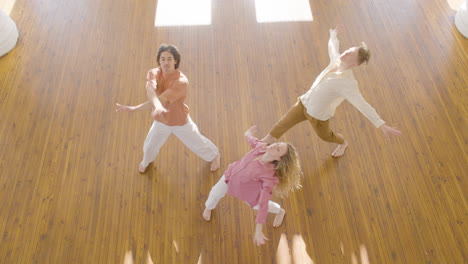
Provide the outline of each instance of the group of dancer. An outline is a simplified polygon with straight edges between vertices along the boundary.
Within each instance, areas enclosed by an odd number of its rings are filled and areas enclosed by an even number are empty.
[[[330,29],[330,37],[328,42],[329,64],[320,74],[306,93],[299,97],[297,101],[261,141],[256,137],[257,127],[252,125],[245,133],[246,140],[252,149],[241,159],[230,164],[220,179],[211,189],[202,216],[206,221],[210,221],[212,211],[227,193],[244,201],[257,211],[254,244],[263,245],[267,239],[263,233],[262,227],[266,220],[268,212],[276,215],[273,224],[274,228],[281,225],[285,215],[285,210],[271,200],[272,195],[285,198],[290,192],[301,188],[302,171],[297,151],[291,144],[283,142],[272,143],[296,124],[308,120],[316,133],[323,141],[339,144],[332,153],[332,157],[341,157],[349,144],[342,135],[331,130],[329,120],[334,114],[336,109],[344,100],[348,101],[370,120],[376,128],[380,129],[386,138],[402,135],[398,129],[386,125],[372,106],[368,104],[361,94],[351,69],[369,61],[370,53],[365,43],[348,49],[340,54],[338,35],[345,28],[341,25],[334,29]],[[175,135],[193,152],[206,161],[211,162],[211,172],[220,168],[220,151],[210,140],[200,133],[197,126],[190,118],[185,102],[189,83],[187,78],[179,69],[181,56],[176,46],[163,44],[158,50],[157,61],[159,67],[148,71],[146,85],[147,101],[135,106],[117,104],[117,112],[124,111],[152,110],[151,115],[154,121],[144,142],[142,160],[138,167],[139,173],[144,173],[149,164],[154,161],[160,149],[171,134]]]

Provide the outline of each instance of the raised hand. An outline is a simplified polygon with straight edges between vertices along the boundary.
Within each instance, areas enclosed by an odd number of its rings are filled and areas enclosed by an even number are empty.
[[[344,26],[345,25],[341,24],[339,25],[334,29],[330,29],[330,31],[333,31],[337,33],[335,34],[340,34],[344,32]]]
[[[245,133],[245,136],[249,135],[254,136],[255,136],[255,135],[258,131],[258,129],[256,125],[251,126]]]
[[[156,80],[156,75],[153,73],[154,72],[150,70],[148,74],[148,79],[151,80]]]

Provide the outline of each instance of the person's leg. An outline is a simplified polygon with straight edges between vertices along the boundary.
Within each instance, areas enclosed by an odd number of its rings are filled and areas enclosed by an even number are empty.
[[[193,122],[189,115],[188,121],[185,125],[176,127],[173,132],[189,149],[203,159],[203,160],[211,162],[211,171],[216,171],[220,166],[220,156],[218,148],[207,138],[200,133],[197,125]]]
[[[263,142],[268,143],[272,143],[274,139],[279,139],[282,135],[296,124],[306,120],[306,116],[304,114],[304,110],[305,108],[299,99],[288,111],[273,127],[270,131],[262,140]]]
[[[139,170],[141,173],[145,172],[147,166],[155,159],[158,154],[161,147],[167,140],[171,133],[171,127],[165,125],[157,121],[154,121],[149,131],[144,143],[143,150],[144,154],[141,162],[139,165]]]
[[[270,200],[268,203],[268,212],[276,214],[273,224],[274,227],[277,227],[281,225],[285,215],[285,210],[281,208],[282,207],[278,204]],[[257,205],[253,207],[254,210],[258,210],[259,206]]]
[[[219,202],[225,195],[227,193],[228,187],[225,181],[225,176],[223,175],[217,183],[213,186],[211,190],[208,198],[206,202],[205,203],[205,209],[203,213],[203,218],[208,222],[211,218],[211,210],[212,210],[216,207]]]
[[[343,155],[348,145],[347,141],[344,138],[341,134],[333,132],[330,127],[329,122],[329,120],[323,121],[316,119],[309,115],[308,114],[307,118],[312,126],[317,135],[323,140],[327,142],[337,143],[338,145],[336,149],[332,152],[332,156],[335,157],[339,157]]]

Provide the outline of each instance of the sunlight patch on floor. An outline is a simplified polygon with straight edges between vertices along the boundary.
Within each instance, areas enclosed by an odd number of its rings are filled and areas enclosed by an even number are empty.
[[[9,16],[15,4],[16,0],[0,0],[0,9],[2,10]]]
[[[464,3],[464,0],[447,0],[447,2],[451,9],[456,11],[461,8],[463,3]]]

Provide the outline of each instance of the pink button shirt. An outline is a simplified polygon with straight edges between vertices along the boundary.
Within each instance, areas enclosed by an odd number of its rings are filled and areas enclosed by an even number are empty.
[[[267,145],[256,138],[252,136],[245,136],[252,149],[242,159],[230,164],[224,174],[228,188],[228,194],[229,194],[247,202],[252,207],[259,205],[259,209],[256,219],[256,223],[265,224],[268,212],[268,202],[272,195],[272,190],[279,182],[274,170],[275,166],[273,163],[265,164],[255,159],[265,153],[265,149]]]

